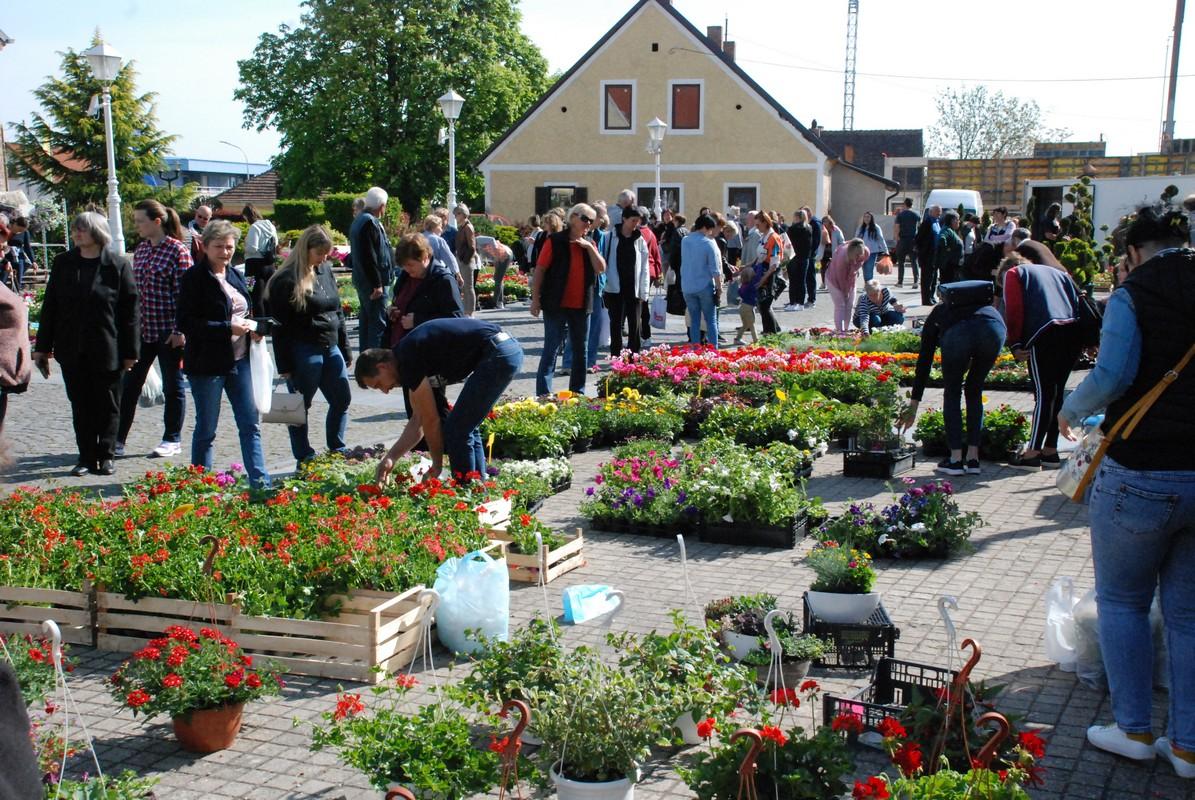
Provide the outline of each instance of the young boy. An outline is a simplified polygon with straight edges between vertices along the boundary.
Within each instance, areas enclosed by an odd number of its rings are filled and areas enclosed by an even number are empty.
[[[749,332],[752,343],[756,343],[758,339],[755,331],[755,307],[762,272],[758,273],[751,266],[744,266],[736,273],[739,279],[739,310],[741,325],[736,331],[736,336],[733,343],[737,345],[743,343],[743,336],[745,332]]]

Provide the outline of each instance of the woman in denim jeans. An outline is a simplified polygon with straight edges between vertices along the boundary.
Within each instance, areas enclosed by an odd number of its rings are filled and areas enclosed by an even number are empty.
[[[336,280],[328,259],[332,246],[331,237],[322,226],[316,225],[304,230],[293,249],[267,285],[265,299],[279,324],[272,331],[276,365],[280,376],[288,380],[288,389],[302,394],[308,412],[317,388],[329,404],[325,425],[326,441],[329,451],[338,452],[346,448],[345,437],[351,394],[347,368],[352,362]],[[309,425],[288,425],[293,455],[299,464],[314,457],[316,453],[309,440]]]
[[[1101,463],[1090,492],[1090,517],[1101,648],[1112,697],[1113,725],[1089,727],[1086,738],[1096,747],[1143,762],[1161,755],[1169,760],[1181,778],[1195,779],[1195,413],[1195,364],[1188,364],[1159,397],[1128,436],[1112,443]],[[1058,418],[1061,435],[1074,439],[1071,429],[1094,412],[1106,407],[1105,432],[1182,360],[1195,342],[1195,323],[1189,306],[1195,295],[1195,252],[1188,248],[1189,224],[1181,209],[1153,205],[1140,210],[1127,230],[1126,247],[1130,275],[1110,297],[1103,321],[1100,353],[1095,367],[1064,403]],[[1151,712],[1154,645],[1148,617],[1155,592],[1159,592],[1168,652],[1170,683],[1168,736],[1153,738]]]
[[[993,294],[991,281],[971,281],[941,286],[945,297],[953,288],[978,290],[987,286],[983,300],[962,305],[942,303],[935,306],[924,323],[910,404],[900,421],[902,431],[912,426],[930,373],[935,351],[941,346],[941,365],[944,384],[943,413],[949,456],[937,465],[937,472],[954,476],[980,473],[979,450],[984,414],[982,394],[984,382],[1002,350],[1006,335],[1006,327],[1002,317],[992,304]],[[960,401],[966,395],[966,427],[967,449],[965,463],[963,457],[963,419]]]
[[[250,340],[259,341],[263,338],[256,330],[256,323],[250,319],[251,299],[244,278],[230,266],[239,234],[236,228],[224,220],[212,220],[203,230],[204,257],[182,276],[178,304],[178,327],[185,337],[183,365],[191,386],[196,413],[192,444],[192,464],[211,470],[213,458],[213,444],[219,419],[221,391],[228,396],[236,420],[244,463],[251,486],[256,489],[268,488],[270,484],[260,440],[260,419],[253,397],[248,353]]]

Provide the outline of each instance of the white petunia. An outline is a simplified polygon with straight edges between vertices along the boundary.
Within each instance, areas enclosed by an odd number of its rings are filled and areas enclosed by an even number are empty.
[[[798,437],[798,432],[794,429],[789,429],[787,432],[788,440],[793,441]]]
[[[734,521],[732,515],[728,513],[727,515],[726,515],[722,518],[725,522],[729,523],[733,523]]]
[[[880,546],[894,540],[892,540],[887,534],[883,534],[878,538],[877,542]]]
[[[911,530],[915,532],[923,532],[926,530],[926,526],[923,522],[919,522],[911,525]]]

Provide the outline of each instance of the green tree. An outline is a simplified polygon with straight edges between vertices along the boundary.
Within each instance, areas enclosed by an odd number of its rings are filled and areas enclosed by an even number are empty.
[[[1047,127],[1042,111],[1036,102],[1005,95],[1001,92],[989,93],[987,87],[981,85],[970,89],[945,89],[934,100],[940,118],[929,130],[929,152],[935,156],[960,159],[1005,158],[1032,155],[1034,144],[1040,141],[1057,141],[1069,135],[1070,131]]]
[[[445,195],[447,183],[447,146],[436,143],[438,130],[445,124],[435,100],[451,87],[467,100],[456,129],[458,194],[479,198],[484,190],[481,177],[471,168],[484,150],[514,123],[548,86],[546,61],[532,42],[519,31],[520,15],[516,0],[452,0],[438,5],[407,0],[306,0],[301,23],[295,29],[285,25],[261,37],[252,57],[239,62],[241,84],[234,96],[245,104],[245,127],[278,130],[282,138],[282,154],[275,159],[285,197],[315,196],[322,191],[353,191],[375,184],[387,188],[407,210],[417,214],[423,200]]]
[[[33,113],[31,123],[13,123],[17,148],[14,171],[40,188],[64,198],[72,209],[94,202],[102,205],[107,194],[106,148],[103,115],[89,116],[87,112],[92,98],[101,94],[103,86],[93,77],[86,58],[79,52],[69,48],[62,56],[61,77],[51,77],[34,92],[42,110]],[[135,192],[147,174],[152,174],[163,167],[163,158],[176,138],[158,129],[154,93],[137,94],[134,65],[130,62],[123,65],[111,87],[115,158],[121,194]],[[62,161],[73,159],[74,170]],[[98,31],[92,43],[97,44],[100,40]]]

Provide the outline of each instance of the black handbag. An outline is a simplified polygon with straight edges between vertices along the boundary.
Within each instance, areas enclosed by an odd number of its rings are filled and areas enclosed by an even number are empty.
[[[674,284],[668,287],[666,294],[666,309],[668,314],[672,315],[683,316],[686,312],[687,307],[681,290],[679,284]]]
[[[1084,348],[1100,345],[1100,336],[1102,327],[1103,315],[1101,308],[1087,293],[1079,293],[1077,307],[1077,322],[1081,340]]]

